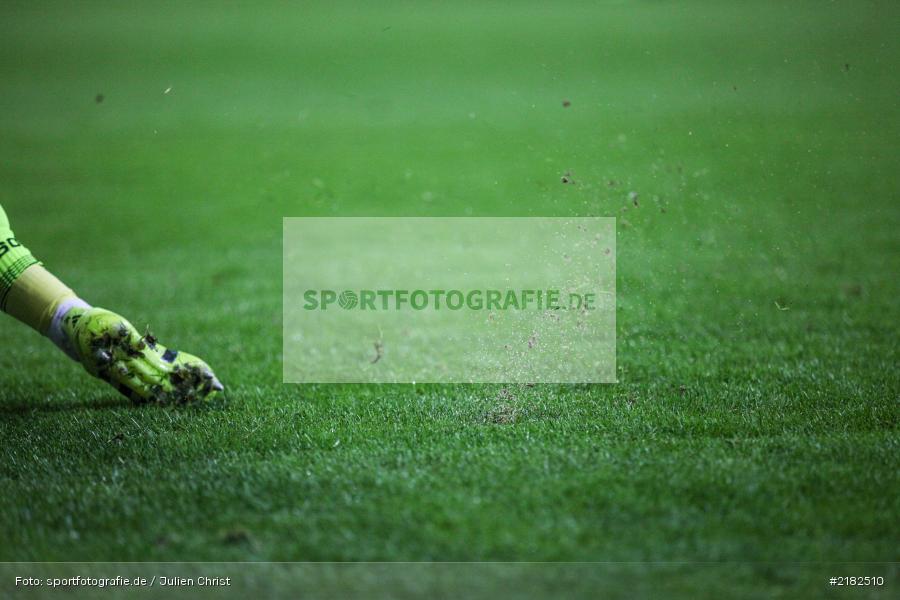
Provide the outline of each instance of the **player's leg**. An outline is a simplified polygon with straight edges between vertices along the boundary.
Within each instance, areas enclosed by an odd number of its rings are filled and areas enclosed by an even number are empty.
[[[42,267],[27,248],[18,241],[12,231],[6,214],[0,205],[0,309],[33,328],[43,335],[51,336],[51,322],[58,308],[76,307],[87,307],[88,305],[78,299],[75,293]],[[62,340],[53,340],[58,346]]]
[[[7,215],[0,205],[0,309],[5,309],[13,283],[30,267],[38,263],[27,249],[18,242],[11,229]]]
[[[165,348],[150,334],[142,336],[126,319],[105,309],[91,307],[41,265],[15,237],[4,212],[0,206],[0,309],[49,338],[69,356],[84,366],[89,373],[108,382],[133,400],[185,402],[205,398],[224,388],[207,364],[193,355]]]

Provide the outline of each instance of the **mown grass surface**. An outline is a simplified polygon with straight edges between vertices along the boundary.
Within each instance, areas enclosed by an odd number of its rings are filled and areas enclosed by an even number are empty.
[[[227,400],[195,409],[134,408],[64,359],[48,342],[9,319],[0,321],[0,499],[0,558],[7,560],[330,560],[895,561],[898,536],[898,250],[898,12],[893,2],[605,3],[352,6],[341,3],[302,8],[258,3],[241,8],[188,3],[135,7],[112,4],[5,4],[0,11],[0,198],[20,239],[89,302],[121,311],[140,327],[148,322],[165,343],[203,355],[228,385]],[[594,386],[294,386],[281,385],[281,217],[307,215],[605,215],[618,217],[619,385]],[[775,587],[793,584],[739,569],[749,590],[755,577]],[[699,577],[679,591],[722,589]]]

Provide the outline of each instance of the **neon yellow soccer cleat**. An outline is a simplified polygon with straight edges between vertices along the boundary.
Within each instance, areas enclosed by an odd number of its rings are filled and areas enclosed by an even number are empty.
[[[119,315],[101,308],[85,308],[77,307],[68,311],[63,318],[61,328],[67,339],[67,350],[91,374],[109,383],[127,397],[136,402],[153,402],[182,404],[206,399],[225,389],[208,365],[196,356],[163,347],[149,332],[142,337],[131,323]]]

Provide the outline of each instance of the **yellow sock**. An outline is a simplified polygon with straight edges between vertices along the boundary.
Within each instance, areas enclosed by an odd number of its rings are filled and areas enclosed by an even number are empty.
[[[75,293],[52,274],[39,264],[34,264],[28,268],[12,283],[6,298],[5,312],[44,335],[48,333],[57,308],[67,301],[78,298]]]

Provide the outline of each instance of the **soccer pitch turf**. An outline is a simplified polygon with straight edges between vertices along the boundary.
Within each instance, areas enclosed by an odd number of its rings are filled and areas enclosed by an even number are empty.
[[[741,561],[730,583],[702,570],[680,585],[698,596],[738,584],[793,591],[800,580],[780,579],[772,563],[897,561],[899,508],[898,373],[900,178],[898,174],[900,15],[896,2],[662,2],[406,4],[230,5],[4,4],[0,9],[0,199],[20,240],[88,302],[122,312],[141,330],[148,323],[163,342],[206,358],[227,386],[227,399],[188,409],[131,406],[12,318],[0,318],[0,559],[7,561],[201,560],[364,561]],[[617,216],[618,384],[590,386],[412,385],[281,385],[281,218],[312,215],[447,216]]]

